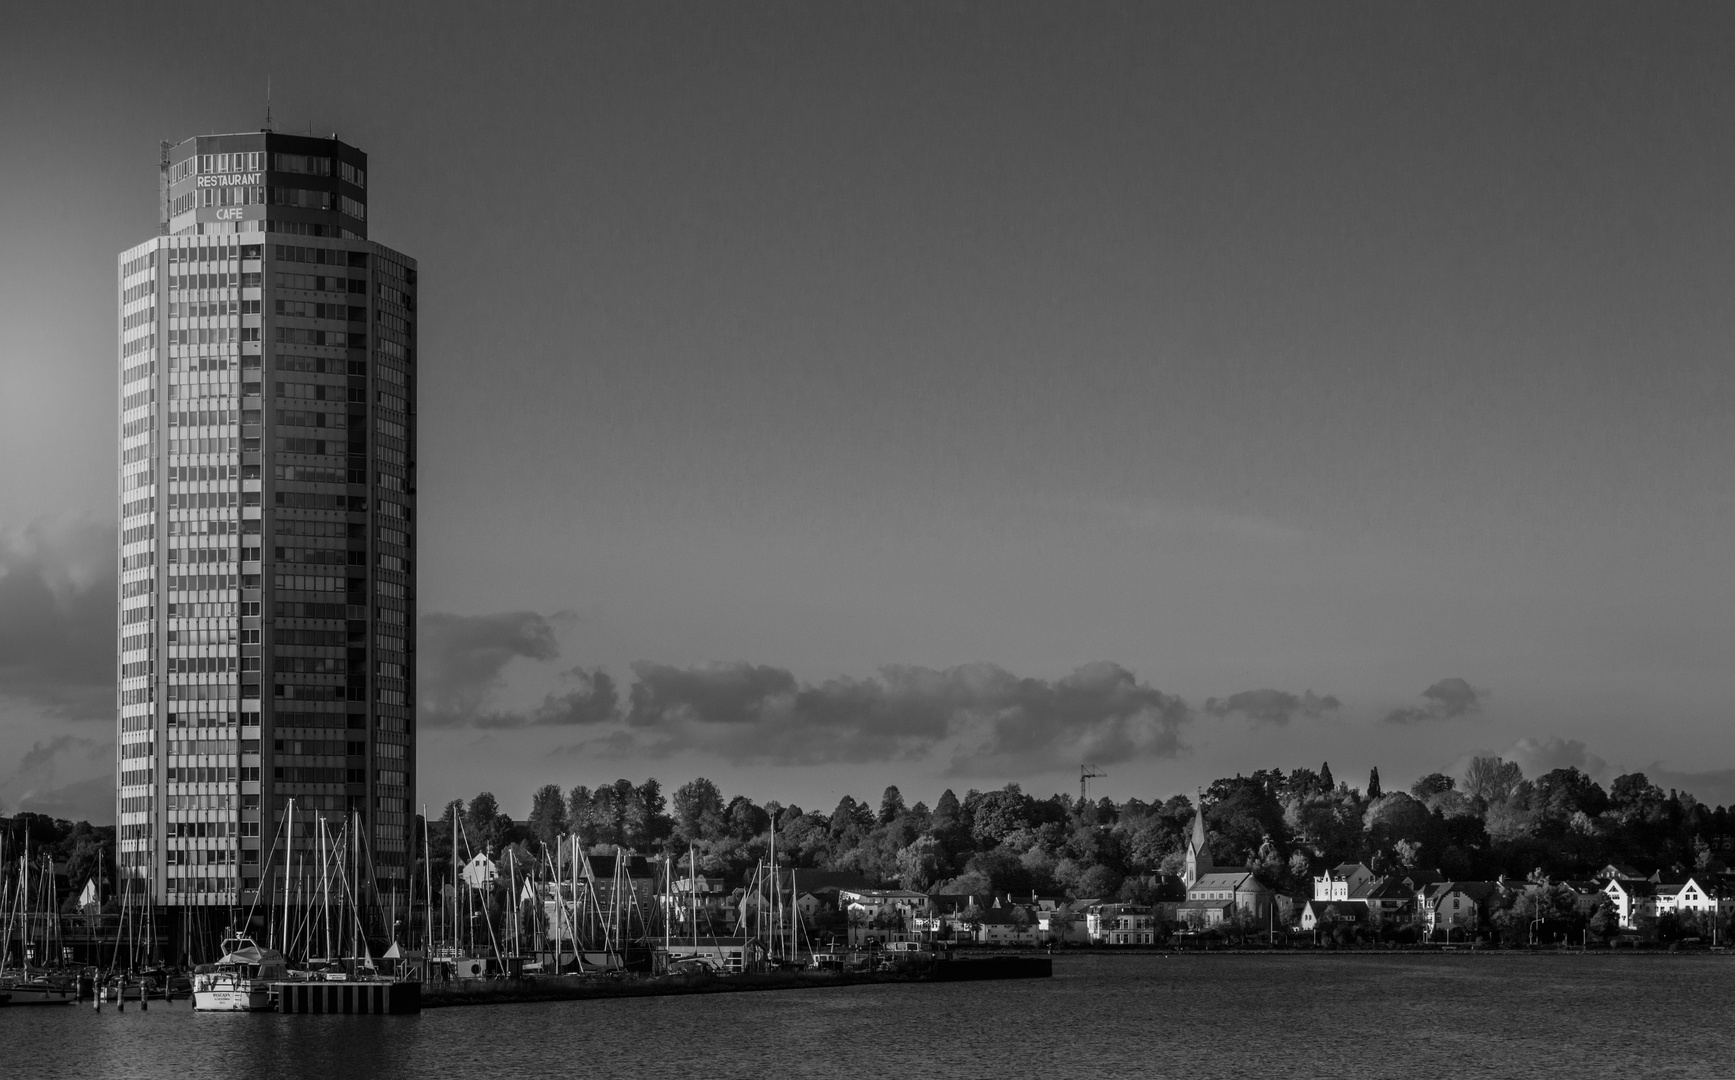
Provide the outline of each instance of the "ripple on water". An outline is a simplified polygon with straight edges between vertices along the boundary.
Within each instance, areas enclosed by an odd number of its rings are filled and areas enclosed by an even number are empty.
[[[1343,1080],[1453,1076],[1710,1077],[1735,1075],[1735,1038],[1729,1024],[1735,963],[1722,957],[1402,956],[1061,956],[1053,980],[920,986],[866,986],[807,991],[446,1009],[406,1018],[192,1013],[184,1003],[148,1010],[0,1009],[1,1075],[32,1078],[245,1078],[284,1077],[571,1076],[655,1078],[826,1077],[872,1072],[897,1077],[1185,1077],[1196,1080],[1314,1075]]]

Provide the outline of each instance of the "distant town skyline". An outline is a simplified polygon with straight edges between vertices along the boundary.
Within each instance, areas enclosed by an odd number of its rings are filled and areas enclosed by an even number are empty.
[[[1728,663],[1735,608],[1731,324],[1731,11],[1714,7],[1456,5],[1450,8],[1043,5],[699,8],[580,5],[531,14],[426,4],[415,17],[315,3],[280,9],[113,10],[94,26],[48,7],[22,12],[4,41],[0,131],[26,164],[0,180],[0,327],[0,803],[96,819],[112,811],[115,504],[113,255],[155,227],[158,141],[263,125],[267,74],[278,129],[338,135],[374,160],[370,236],[421,260],[419,794],[430,807],[488,789],[513,813],[538,786],[705,774],[728,790],[817,807],[898,784],[914,799],[1017,780],[1030,791],[1073,790],[1082,760],[1102,766],[1104,796],[1161,798],[1240,771],[1324,760],[1353,783],[1377,765],[1391,788],[1492,752],[1535,772],[1572,763],[1604,780],[1633,769],[1713,803],[1735,802]],[[239,39],[258,63],[181,65],[146,78],[139,56],[231,53]]]

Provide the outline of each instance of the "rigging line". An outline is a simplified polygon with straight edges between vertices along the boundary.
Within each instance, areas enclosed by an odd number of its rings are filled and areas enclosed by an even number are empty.
[[[268,866],[272,865],[271,860],[277,851],[278,843],[282,838],[285,822],[280,822],[279,827],[274,837],[273,845],[265,860],[263,865]],[[250,927],[253,915],[258,906],[260,895],[268,890],[262,889],[255,889],[253,902],[249,906],[245,927]],[[267,937],[268,943],[270,936],[268,932]]]
[[[496,962],[500,962],[500,950],[488,909],[486,893],[481,904],[485,923],[488,928],[490,941],[494,950]],[[475,853],[468,840],[467,831],[463,829],[462,820],[458,821],[460,833],[463,838],[466,850],[471,851],[473,861]],[[478,891],[472,886],[473,891]]]

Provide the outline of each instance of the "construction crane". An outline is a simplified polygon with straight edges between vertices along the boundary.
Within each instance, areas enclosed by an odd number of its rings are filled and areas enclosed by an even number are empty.
[[[1080,802],[1088,802],[1088,780],[1094,778],[1106,778],[1108,774],[1098,770],[1096,766],[1088,764],[1081,764],[1080,779]]]

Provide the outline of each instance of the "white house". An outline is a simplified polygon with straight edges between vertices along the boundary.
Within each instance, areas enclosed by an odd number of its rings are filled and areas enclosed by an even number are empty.
[[[1643,920],[1656,917],[1658,913],[1658,901],[1655,884],[1650,881],[1612,878],[1605,885],[1603,892],[1608,898],[1622,929],[1636,929]]]
[[[1715,915],[1735,908],[1735,899],[1728,897],[1715,881],[1707,875],[1695,875],[1678,884],[1659,883],[1654,886],[1657,915],[1672,911],[1678,913],[1694,913]]]
[[[1370,885],[1374,880],[1374,874],[1370,868],[1360,862],[1340,864],[1314,879],[1314,892],[1313,899],[1323,901],[1344,901],[1354,898],[1357,891]]]

